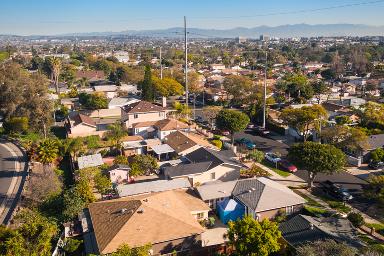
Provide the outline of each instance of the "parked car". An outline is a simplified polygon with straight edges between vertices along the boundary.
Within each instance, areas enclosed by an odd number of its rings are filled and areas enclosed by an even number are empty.
[[[368,164],[369,167],[376,170],[381,169],[383,169],[384,167],[384,162],[372,161]]]
[[[282,160],[278,162],[278,166],[282,169],[286,171],[291,172],[293,173],[297,171],[297,167],[288,161],[286,160]]]
[[[253,129],[254,133],[260,136],[267,136],[271,133],[267,130],[268,129],[258,126]]]
[[[282,160],[281,159],[278,155],[275,154],[275,153],[267,152],[269,153],[265,153],[265,159],[266,159],[271,162],[276,164],[277,163]]]
[[[354,198],[353,197],[349,192],[348,189],[345,188],[340,185],[336,184],[333,182],[329,180],[327,180],[325,181],[320,183],[324,192],[333,197],[340,200],[344,201],[348,201]]]
[[[242,138],[240,139],[236,139],[235,142],[240,145],[244,145],[247,149],[251,150],[256,148],[256,144],[254,143],[250,140],[246,138]]]

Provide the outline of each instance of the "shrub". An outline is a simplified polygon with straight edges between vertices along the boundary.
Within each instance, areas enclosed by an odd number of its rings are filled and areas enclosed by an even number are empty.
[[[371,156],[370,154],[372,160],[375,161],[383,161],[384,159],[384,149],[382,148],[378,148],[371,152]]]
[[[247,156],[248,160],[249,159],[255,160],[254,161],[259,163],[263,161],[264,159],[264,153],[261,151],[254,149],[256,150],[251,151]]]
[[[124,156],[120,155],[118,156],[116,156],[113,162],[115,164],[121,164],[128,165],[128,158]]]
[[[8,133],[23,133],[27,132],[29,127],[28,124],[28,118],[26,117],[12,117],[4,123],[4,130]]]
[[[360,213],[350,212],[352,213],[349,213],[347,217],[350,222],[356,227],[359,227],[365,224],[364,219]]]
[[[215,140],[211,140],[211,143],[218,148],[221,149],[223,145],[223,142],[221,140],[217,140],[213,139]]]
[[[63,248],[65,252],[70,253],[72,253],[76,251],[82,242],[82,241],[74,239],[68,238],[65,240],[65,244]]]

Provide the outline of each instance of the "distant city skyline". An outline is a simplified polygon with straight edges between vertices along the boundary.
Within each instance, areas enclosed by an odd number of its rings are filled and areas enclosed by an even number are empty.
[[[187,16],[188,26],[196,28],[227,29],[238,27],[275,26],[287,24],[298,24],[302,23],[311,24],[363,24],[377,26],[384,25],[382,14],[384,10],[384,1],[340,0],[305,1],[301,0],[291,1],[273,0],[265,1],[239,0],[235,1],[227,0],[201,0],[187,1],[165,0],[130,1],[116,0],[109,1],[101,0],[71,0],[61,1],[39,0],[1,0],[0,34],[33,35],[53,35],[69,33],[103,32],[110,31],[117,32],[127,30],[149,30],[183,26],[183,15]]]

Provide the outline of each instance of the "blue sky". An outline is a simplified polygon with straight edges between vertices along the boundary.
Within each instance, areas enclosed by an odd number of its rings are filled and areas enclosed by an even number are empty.
[[[221,29],[239,27],[253,27],[263,25],[273,26],[285,24],[295,24],[299,23],[318,24],[343,23],[377,25],[384,25],[384,19],[382,15],[384,8],[384,1],[363,5],[346,7],[335,9],[298,13],[280,14],[275,13],[322,8],[343,5],[356,4],[366,2],[371,2],[375,0],[323,0],[319,1],[297,0],[269,0],[265,1],[257,0],[1,0],[0,11],[0,34],[17,34],[22,35],[41,34],[48,35],[73,32],[87,32],[120,31],[130,29],[156,29],[183,26],[183,15],[187,16],[188,26],[192,27]],[[265,16],[261,14],[270,14]]]

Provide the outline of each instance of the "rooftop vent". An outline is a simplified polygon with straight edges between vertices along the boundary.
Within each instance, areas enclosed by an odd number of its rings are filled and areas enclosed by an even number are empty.
[[[310,229],[313,230],[314,228],[314,224],[312,223],[310,223]]]
[[[143,209],[140,209],[136,212],[140,214],[144,213],[144,210]]]

